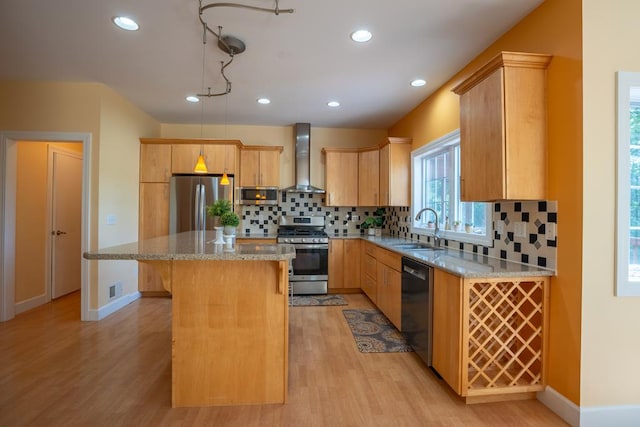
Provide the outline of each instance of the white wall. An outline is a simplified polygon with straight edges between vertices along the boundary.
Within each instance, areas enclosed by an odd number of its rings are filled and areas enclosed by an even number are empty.
[[[640,3],[636,0],[584,0],[583,5],[583,94],[584,171],[583,278],[581,408],[616,405],[640,405],[640,297],[614,298],[615,162],[616,126],[615,121],[616,99],[615,72],[619,70],[640,72],[640,55],[637,47],[640,36]]]

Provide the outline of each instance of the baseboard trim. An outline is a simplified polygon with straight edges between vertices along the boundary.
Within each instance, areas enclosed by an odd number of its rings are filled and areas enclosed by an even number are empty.
[[[638,427],[640,418],[640,405],[621,405],[617,406],[593,407],[581,408],[580,427],[596,427],[605,426],[628,427]]]
[[[600,427],[605,426],[628,427],[637,427],[640,419],[640,405],[628,405],[593,407],[580,407],[562,395],[551,387],[547,386],[545,390],[537,394],[537,398],[541,402],[573,427]]]
[[[19,314],[37,307],[44,304],[48,302],[46,294],[40,295],[15,304],[15,314]]]
[[[140,298],[141,296],[140,292],[136,291],[136,292],[129,294],[123,296],[109,303],[98,309],[88,309],[88,321],[98,321],[103,319],[119,310],[125,306],[136,300]]]
[[[578,427],[580,424],[580,407],[548,385],[545,390],[537,393],[537,399],[559,416],[566,422],[574,427]]]

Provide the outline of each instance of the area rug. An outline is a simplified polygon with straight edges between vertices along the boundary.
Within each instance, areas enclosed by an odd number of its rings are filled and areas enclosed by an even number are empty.
[[[359,310],[355,309],[342,310],[347,322],[350,327],[358,348],[360,352],[367,353],[394,352],[409,352],[413,351],[401,334],[379,310],[372,309]]]
[[[348,305],[345,299],[340,295],[301,295],[297,296],[292,296],[290,300],[292,306],[339,306]]]

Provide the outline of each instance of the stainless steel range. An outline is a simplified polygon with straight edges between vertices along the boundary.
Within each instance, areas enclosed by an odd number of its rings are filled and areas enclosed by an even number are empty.
[[[277,240],[278,243],[290,243],[296,248],[296,257],[292,261],[289,279],[293,295],[327,294],[328,284],[328,236],[325,230],[325,216],[283,216],[280,217]]]

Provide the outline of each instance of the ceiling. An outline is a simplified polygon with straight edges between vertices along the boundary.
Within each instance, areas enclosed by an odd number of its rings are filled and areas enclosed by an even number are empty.
[[[288,126],[297,122],[308,122],[317,127],[360,128],[388,128],[417,105],[485,48],[540,4],[541,0],[280,0],[279,9],[293,8],[295,13],[278,15],[231,7],[214,7],[203,12],[203,18],[211,28],[223,27],[222,33],[235,36],[246,44],[246,51],[236,56],[225,72],[232,83],[232,92],[226,96],[207,98],[196,104],[185,102],[185,96],[196,93],[224,91],[225,86],[220,73],[220,62],[230,58],[217,47],[217,40],[210,34],[203,50],[203,30],[198,18],[199,0],[54,0],[0,0],[0,80],[36,80],[104,83],[162,123],[195,123]],[[126,32],[117,28],[110,19],[122,15],[134,18],[140,25],[139,31]],[[349,36],[355,29],[366,28],[374,34],[372,40],[363,44],[354,43]],[[275,0],[237,0],[243,4],[267,8],[275,8]],[[427,86],[415,88],[408,85],[415,77],[427,80]],[[266,96],[273,102],[261,106],[255,100]],[[341,107],[331,109],[326,103],[332,100],[340,101]],[[203,52],[206,65],[203,87]]]

